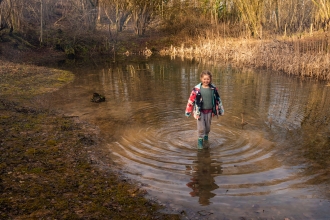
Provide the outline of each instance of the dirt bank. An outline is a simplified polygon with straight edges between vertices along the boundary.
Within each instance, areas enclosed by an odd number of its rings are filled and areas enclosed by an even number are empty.
[[[47,92],[51,92],[72,81],[74,76],[70,72],[22,63],[41,62],[54,58],[54,53],[48,57],[41,51],[42,60],[38,59],[38,53],[25,51],[11,51],[5,60],[11,59],[11,62],[0,60],[0,172],[0,219],[123,219],[136,219],[138,213],[140,219],[179,219],[178,215],[162,214],[158,211],[161,207],[145,198],[146,191],[141,190],[139,186],[121,177],[113,171],[101,169],[93,158],[91,153],[101,146],[97,128],[73,118],[68,118],[46,110],[38,97]],[[13,53],[20,53],[19,57],[14,56]]]

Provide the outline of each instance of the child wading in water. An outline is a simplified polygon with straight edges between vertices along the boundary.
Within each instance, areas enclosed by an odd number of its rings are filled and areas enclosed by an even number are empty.
[[[208,141],[208,135],[210,131],[212,116],[217,115],[224,115],[224,110],[221,99],[218,92],[216,87],[212,83],[212,74],[208,71],[203,71],[200,76],[201,83],[197,84],[193,89],[191,93],[186,107],[185,114],[188,118],[192,111],[194,118],[197,119],[198,141],[198,148],[201,149],[203,148],[203,141]]]

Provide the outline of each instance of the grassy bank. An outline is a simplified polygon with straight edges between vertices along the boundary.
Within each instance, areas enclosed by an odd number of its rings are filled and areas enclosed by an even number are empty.
[[[106,57],[111,60],[115,61],[118,55],[134,56],[139,55],[151,56],[151,54],[157,54],[181,57],[187,59],[210,60],[218,62],[225,62],[240,67],[262,68],[282,72],[286,74],[306,78],[306,77],[321,80],[330,81],[330,60],[329,56],[330,50],[330,37],[328,32],[299,33],[288,36],[283,36],[267,34],[264,38],[230,37],[225,35],[229,30],[222,32],[213,27],[208,26],[198,29],[198,33],[190,36],[185,29],[174,32],[170,29],[161,29],[155,25],[148,30],[145,36],[137,36],[134,34],[133,27],[129,27],[123,31],[117,34],[115,38],[109,41],[108,31],[103,28],[98,29],[94,34],[80,36],[81,40],[72,42],[72,36],[63,35],[63,41],[60,48],[69,48],[74,54],[68,54],[66,50],[59,50],[57,44],[54,45],[50,43],[45,47],[41,47],[36,45],[32,48],[20,41],[16,38],[3,33],[0,40],[7,43],[0,45],[0,57],[2,54],[4,59],[11,61],[19,60],[19,62],[34,63],[36,59],[42,60],[43,56],[65,59],[66,57],[87,59],[93,61]],[[21,52],[27,49],[38,52],[37,57],[33,56],[22,56]],[[8,51],[14,51],[14,53],[8,53]],[[45,52],[51,52],[51,54],[45,54]]]
[[[73,74],[67,71],[47,68],[45,67],[37,67],[33,65],[17,64],[0,60],[0,66],[1,64],[0,73],[0,85],[1,83],[0,92],[0,97],[5,98],[13,99],[21,101],[30,100],[31,98],[44,93],[51,92],[72,81],[74,77]]]
[[[155,219],[179,219],[178,215],[165,215],[158,212],[160,207],[144,198],[145,192],[135,185],[108,170],[102,170],[91,157],[91,153],[97,151],[100,145],[96,130],[87,124],[74,119],[60,116],[40,108],[31,107],[31,100],[38,95],[55,90],[73,80],[73,75],[69,72],[37,66],[0,61],[0,155],[0,219],[7,219]]]
[[[263,68],[282,72],[291,75],[303,77],[309,77],[321,80],[330,81],[330,60],[329,56],[330,50],[330,37],[323,33],[311,35],[303,35],[288,37],[276,37],[269,39],[261,39],[231,38],[206,32],[205,36],[194,39],[186,39],[185,44],[182,43],[181,46],[171,46],[161,50],[160,53],[163,55],[177,56],[189,59],[203,59],[214,60],[222,62],[230,63],[237,66],[249,66],[255,68]]]

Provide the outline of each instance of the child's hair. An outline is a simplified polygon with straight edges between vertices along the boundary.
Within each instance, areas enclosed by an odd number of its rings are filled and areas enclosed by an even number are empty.
[[[204,75],[208,75],[210,78],[210,82],[212,82],[212,75],[210,71],[206,70],[205,70],[201,72],[200,77],[201,79]]]

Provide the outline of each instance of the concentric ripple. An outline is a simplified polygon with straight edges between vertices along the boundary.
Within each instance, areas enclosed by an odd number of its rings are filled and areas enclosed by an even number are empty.
[[[76,115],[98,126],[107,144],[108,153],[112,159],[128,177],[140,181],[150,194],[159,201],[167,204],[178,211],[186,210],[187,216],[191,212],[204,212],[197,218],[216,219],[226,219],[226,217],[256,217],[280,219],[304,219],[309,218],[322,219],[329,214],[329,201],[321,197],[318,191],[310,183],[320,174],[304,172],[308,165],[301,154],[299,146],[304,140],[302,121],[307,120],[304,106],[312,88],[307,87],[277,76],[274,82],[264,75],[218,72],[214,71],[214,81],[220,86],[226,112],[224,117],[213,118],[209,140],[201,151],[197,149],[197,139],[196,122],[192,117],[188,118],[184,117],[184,108],[192,87],[198,79],[197,68],[192,68],[191,72],[180,66],[176,72],[157,73],[158,64],[149,63],[150,70],[128,73],[117,69],[80,76],[70,88],[63,89],[51,100],[67,114]],[[106,99],[105,103],[97,104],[86,101],[86,94],[90,93],[101,87]],[[62,97],[69,97],[68,102],[63,102]],[[248,122],[245,127],[240,125],[243,121]],[[308,115],[318,115],[310,111]],[[326,94],[321,90],[319,94]]]
[[[128,176],[142,182],[150,193],[163,201],[182,205],[185,208],[204,206],[216,213],[216,207],[226,204],[221,210],[232,212],[235,207],[241,209],[250,209],[254,203],[268,204],[268,206],[283,202],[282,200],[290,192],[285,201],[292,208],[296,207],[297,202],[294,198],[299,191],[292,191],[296,184],[303,184],[313,177],[299,174],[305,165],[289,166],[283,164],[276,156],[277,149],[276,144],[264,138],[265,134],[257,130],[244,130],[239,127],[234,127],[221,119],[213,119],[211,132],[209,136],[209,141],[205,144],[206,148],[197,151],[197,141],[196,122],[193,118],[187,119],[183,117],[168,121],[163,118],[156,120],[146,120],[144,124],[132,124],[124,129],[121,136],[116,142],[108,143],[108,147],[112,152],[114,160],[121,165]],[[274,210],[265,216],[277,215]],[[238,217],[245,214],[241,212],[237,212]],[[281,210],[282,214],[291,212]],[[254,210],[249,215],[255,215]],[[176,114],[174,110],[171,114]]]
[[[294,170],[283,167],[279,161],[273,156],[274,144],[263,138],[262,134],[254,131],[247,131],[229,128],[219,122],[214,121],[211,132],[209,136],[210,140],[205,145],[207,148],[201,151],[197,150],[197,137],[196,127],[194,119],[185,120],[183,117],[181,120],[174,120],[170,123],[162,124],[161,123],[157,126],[140,125],[136,128],[131,125],[125,129],[121,137],[117,142],[108,144],[114,154],[121,159],[116,162],[123,161],[126,165],[126,169],[132,173],[136,172],[143,178],[144,175],[161,175],[164,179],[151,178],[155,181],[177,183],[177,177],[181,175],[186,176],[187,170],[191,170],[191,174],[198,171],[198,164],[200,163],[209,168],[219,167],[216,173],[208,172],[204,174],[214,177],[221,176],[222,181],[229,181],[236,176],[239,180],[242,176],[242,181],[237,183],[237,187],[231,186],[230,188],[239,188],[241,194],[242,185],[253,187],[253,185],[271,186],[275,183],[281,183],[286,182],[289,187],[291,181],[296,180],[293,176]],[[266,181],[270,178],[277,181]],[[173,181],[168,177],[174,176]],[[233,190],[231,193],[236,194]],[[225,184],[224,188],[228,188]],[[165,186],[162,190],[166,190]]]

